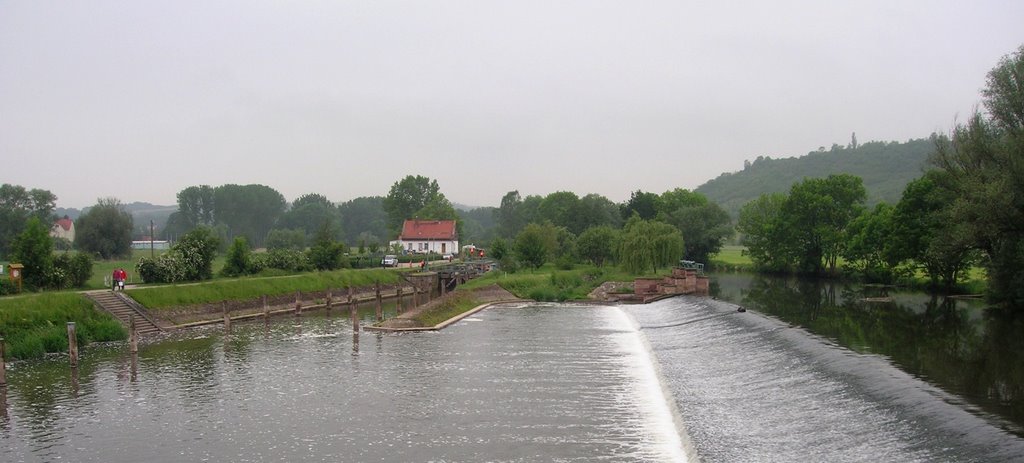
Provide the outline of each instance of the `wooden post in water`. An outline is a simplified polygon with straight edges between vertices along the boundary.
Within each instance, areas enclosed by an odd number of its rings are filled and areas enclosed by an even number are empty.
[[[349,303],[351,321],[352,323],[354,332],[359,332],[359,321],[357,308],[354,299],[353,288],[350,286],[348,289],[348,305]]]
[[[69,346],[69,351],[70,365],[72,368],[76,368],[78,364],[78,350],[76,334],[76,326],[75,322],[67,322],[67,330]]]
[[[224,328],[225,332],[230,333],[231,329],[231,320],[228,309],[227,310],[226,302],[222,302],[222,311],[224,322]]]
[[[399,315],[403,312],[403,289],[400,281],[397,287],[397,301],[396,310]]]
[[[376,298],[376,319],[378,323],[384,320],[382,304],[382,300],[380,283],[376,282],[375,286]]]
[[[263,316],[265,319],[269,317],[269,307],[266,294],[265,296],[264,294],[262,298],[263,306]]]
[[[325,307],[327,312],[329,313],[331,309],[332,301],[332,291],[328,290],[327,294],[326,295],[326,302]]]
[[[301,300],[300,292],[296,291],[295,307],[295,311],[294,311],[296,316],[300,316],[302,311]]]
[[[130,318],[129,334],[130,338],[130,354],[137,354],[138,350],[138,337],[137,328],[134,315],[131,315]]]
[[[6,388],[6,367],[4,339],[3,337],[0,337],[0,388]],[[4,402],[3,406],[5,407],[6,403]]]

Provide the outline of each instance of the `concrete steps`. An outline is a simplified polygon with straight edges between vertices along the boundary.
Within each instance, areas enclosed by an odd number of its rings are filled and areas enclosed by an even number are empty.
[[[137,332],[141,335],[154,334],[164,332],[161,328],[155,324],[144,310],[136,304],[130,303],[131,299],[121,293],[116,293],[112,291],[89,292],[84,295],[94,301],[97,306],[115,316],[126,328],[130,326],[130,318],[134,315]]]

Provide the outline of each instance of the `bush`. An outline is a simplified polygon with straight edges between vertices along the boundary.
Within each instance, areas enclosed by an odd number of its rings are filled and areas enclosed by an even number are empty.
[[[84,287],[92,276],[94,261],[90,255],[85,253],[77,253],[72,257],[69,268],[70,285],[77,288]]]
[[[55,256],[49,277],[49,286],[56,289],[61,289],[85,286],[92,274],[93,266],[93,260],[91,256],[85,253],[77,253],[73,255],[66,253]]]
[[[276,249],[265,254],[265,264],[266,268],[283,270],[291,272],[296,272],[311,270],[306,254],[300,251],[288,249]]]
[[[300,250],[304,249],[306,244],[306,238],[305,231],[301,229],[274,229],[269,232],[265,244],[268,251],[273,250],[285,249]]]
[[[233,243],[227,254],[224,266],[221,272],[222,275],[231,277],[243,275],[251,273],[250,257],[251,253],[248,243],[244,237],[240,236],[235,238]]]
[[[342,244],[331,242],[319,242],[309,249],[307,253],[308,263],[317,270],[333,270],[348,267],[348,263],[343,254],[344,248]]]
[[[499,261],[499,266],[501,270],[510,273],[516,273],[519,268],[518,264],[511,254],[505,254]]]
[[[15,294],[17,290],[16,285],[7,278],[0,277],[0,295],[4,295]]]
[[[168,283],[209,279],[212,277],[212,262],[214,258],[220,241],[209,228],[201,227],[188,233],[166,253],[154,259],[142,257],[136,265],[136,270],[145,282],[150,283],[159,282]]]

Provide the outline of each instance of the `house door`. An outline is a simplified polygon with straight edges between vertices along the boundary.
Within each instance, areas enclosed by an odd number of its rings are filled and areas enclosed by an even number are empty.
[[[442,243],[441,246],[441,254],[446,254],[446,243]]]

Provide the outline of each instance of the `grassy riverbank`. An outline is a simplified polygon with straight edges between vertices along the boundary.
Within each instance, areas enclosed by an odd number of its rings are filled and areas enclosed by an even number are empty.
[[[466,312],[481,304],[480,301],[474,297],[471,291],[461,290],[453,293],[446,297],[439,305],[428,310],[424,311],[411,318],[420,326],[435,326],[451,318]]]
[[[399,282],[398,272],[391,270],[375,269],[353,270],[347,269],[327,272],[314,272],[295,275],[275,277],[250,277],[227,280],[223,279],[193,284],[170,285],[138,288],[126,291],[129,296],[151,310],[159,310],[165,308],[239,300],[249,300],[265,296],[275,296],[293,294],[297,291],[306,292],[313,292],[352,287],[369,286],[379,282],[383,284],[393,284]]]
[[[636,277],[651,276],[631,274],[613,266],[598,267],[591,265],[577,265],[571,270],[560,270],[549,263],[535,271],[522,271],[512,274],[496,271],[467,283],[463,288],[470,289],[496,284],[520,298],[556,302],[587,299],[589,293],[602,284],[609,281],[623,281],[632,282]],[[662,271],[660,276],[666,276],[671,270],[667,268]]]
[[[68,347],[66,322],[76,322],[76,337],[80,347],[90,343],[126,339],[127,333],[118,321],[105,312],[99,312],[94,309],[92,303],[80,294],[72,292],[50,292],[0,298],[0,332],[5,339],[7,357],[14,359],[41,358],[45,353],[66,352]]]

